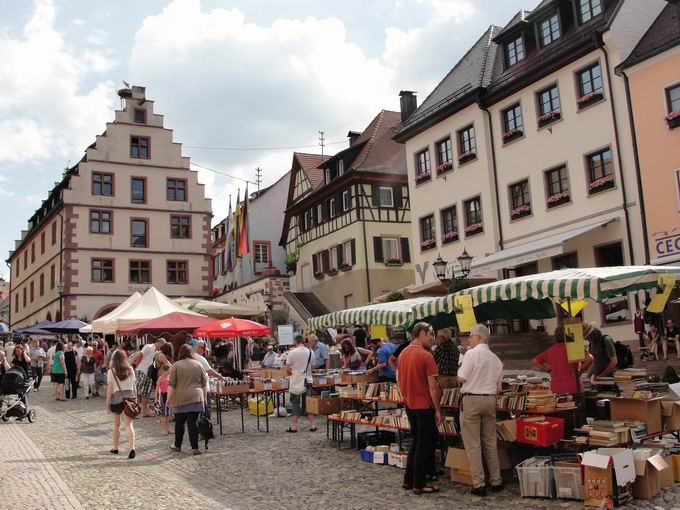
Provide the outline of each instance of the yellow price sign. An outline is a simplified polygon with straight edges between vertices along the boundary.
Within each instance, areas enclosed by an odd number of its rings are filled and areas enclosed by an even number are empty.
[[[570,314],[571,317],[574,317],[584,309],[588,304],[586,301],[580,300],[571,300],[571,302],[565,301],[560,304],[561,308],[563,308],[565,312]]]
[[[646,308],[646,312],[653,313],[662,313],[670,296],[671,292],[675,285],[675,276],[671,274],[663,274],[659,276],[658,285],[662,289],[660,293],[659,290]]]
[[[472,295],[466,294],[464,295],[457,295],[454,299],[454,311],[460,332],[469,332],[472,328],[477,323],[473,307]]]
[[[582,361],[585,359],[585,347],[582,324],[580,320],[571,318],[563,320],[565,339],[565,343],[568,360],[570,363]]]

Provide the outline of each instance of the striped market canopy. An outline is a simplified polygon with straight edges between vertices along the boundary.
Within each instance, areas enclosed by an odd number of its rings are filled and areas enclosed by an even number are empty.
[[[458,293],[436,298],[431,298],[426,302],[416,305],[414,312],[414,319],[421,319],[442,313],[450,313],[453,309],[454,297],[458,294],[471,294],[473,298],[473,306],[500,301],[516,300],[523,301],[530,299],[541,300],[548,298],[571,299],[591,299],[598,302],[603,302],[612,297],[633,291],[654,289],[657,285],[659,274],[673,274],[676,279],[676,287],[680,282],[680,267],[664,266],[623,266],[621,267],[586,268],[566,269],[498,281],[463,290]]]
[[[419,305],[432,301],[432,297],[420,297],[397,301],[377,304],[339,311],[312,318],[308,322],[309,328],[313,330],[358,324],[399,326],[411,319],[414,311]]]

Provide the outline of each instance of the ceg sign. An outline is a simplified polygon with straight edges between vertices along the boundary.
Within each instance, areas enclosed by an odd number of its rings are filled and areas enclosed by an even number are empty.
[[[680,227],[677,227],[669,232],[661,232],[655,233],[652,237],[652,248],[657,260],[661,262],[667,259],[674,258],[680,258]]]

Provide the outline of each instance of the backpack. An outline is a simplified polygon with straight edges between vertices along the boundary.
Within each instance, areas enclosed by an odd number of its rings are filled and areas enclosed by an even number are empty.
[[[616,341],[614,344],[616,352],[617,360],[617,369],[623,369],[628,368],[633,366],[634,362],[634,358],[630,347],[620,341]]]

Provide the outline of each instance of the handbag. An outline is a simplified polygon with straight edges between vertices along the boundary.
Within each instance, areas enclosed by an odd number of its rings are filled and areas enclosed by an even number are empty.
[[[131,418],[136,418],[141,412],[141,408],[136,396],[132,398],[123,398],[123,410],[125,415]],[[113,376],[117,386],[118,386],[118,391],[122,393],[118,379],[113,371],[112,372]]]
[[[198,431],[200,435],[205,441],[205,449],[208,450],[208,441],[214,438],[213,425],[204,413],[200,413],[197,423]]]
[[[309,356],[307,364],[305,370],[302,372],[293,371],[289,378],[289,392],[293,395],[303,395],[306,391],[306,380],[307,372],[309,365],[311,361],[312,352],[313,351],[309,350]]]

